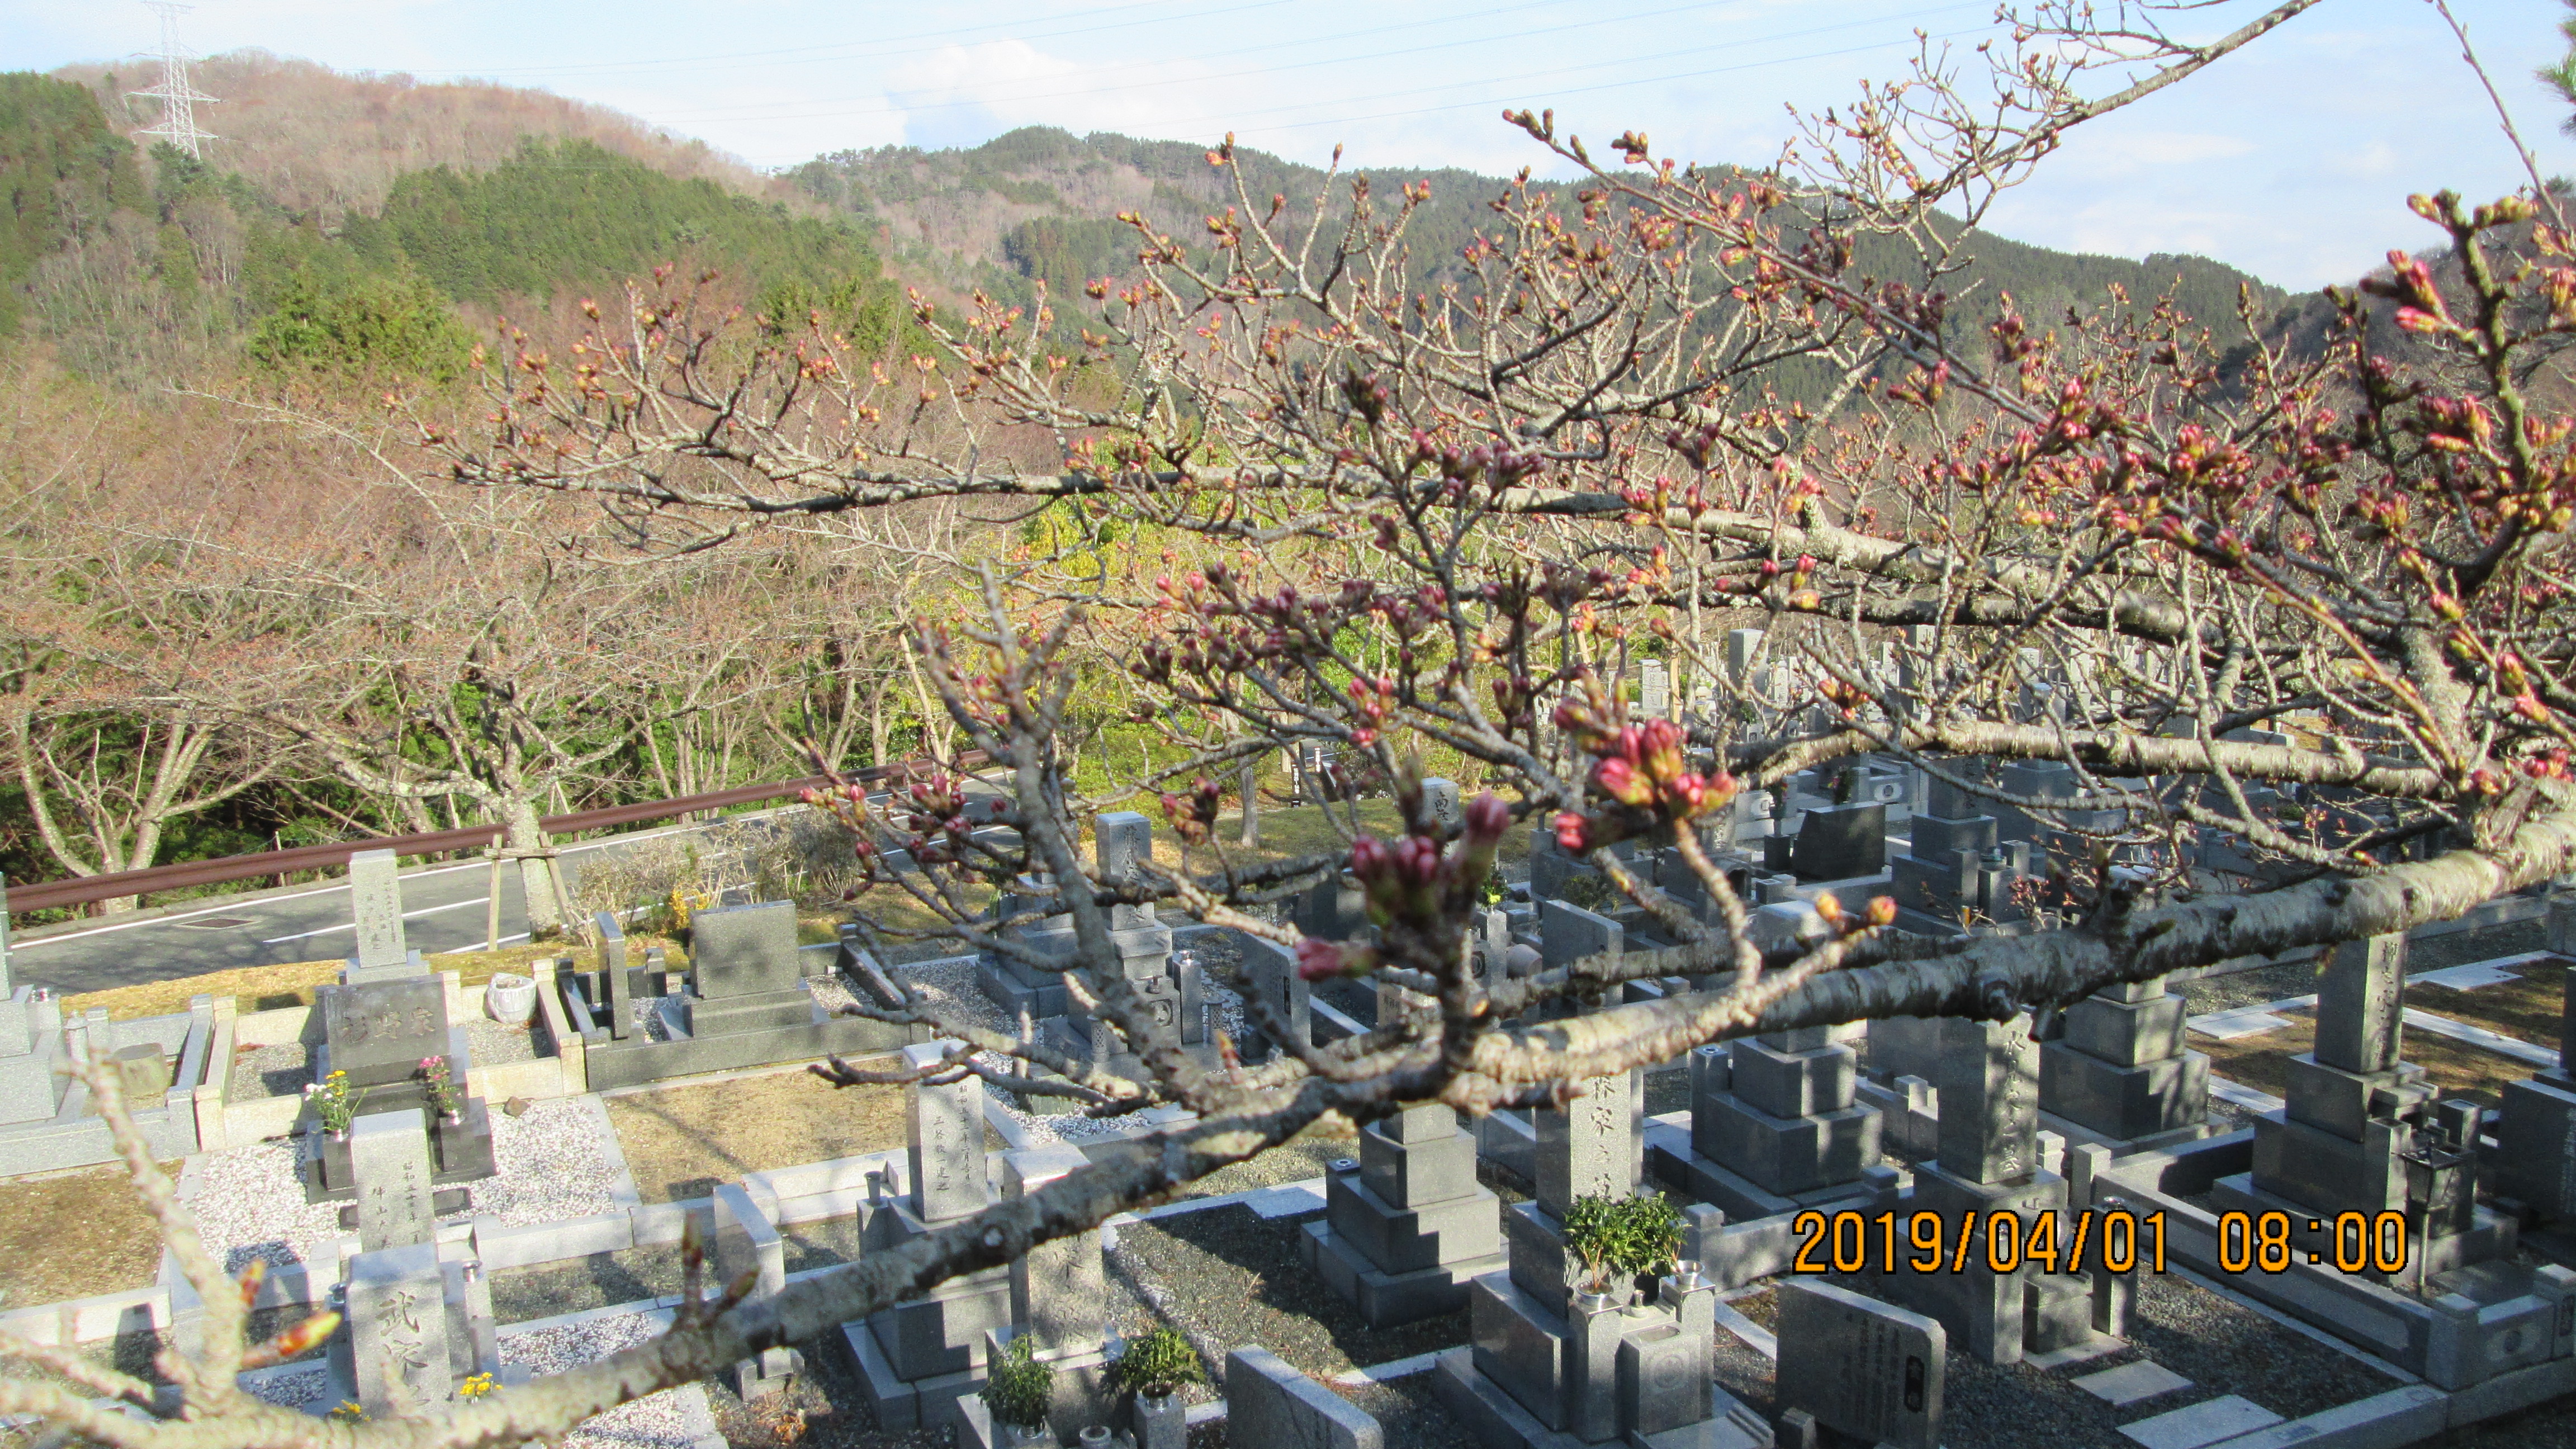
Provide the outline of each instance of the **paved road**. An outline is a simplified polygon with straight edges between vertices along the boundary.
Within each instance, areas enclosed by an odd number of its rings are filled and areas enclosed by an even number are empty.
[[[218,897],[199,909],[124,923],[102,920],[72,932],[12,941],[7,958],[13,981],[71,994],[239,968],[344,957],[356,948],[347,886],[344,879],[289,893],[226,903]],[[479,860],[406,869],[401,878],[407,941],[426,955],[481,948],[485,939],[490,866]],[[621,850],[642,841],[724,825],[737,826],[802,810],[802,805],[638,832],[561,847],[575,878],[586,855]],[[501,895],[501,943],[524,941],[528,928],[518,870],[505,867]],[[990,798],[991,789],[975,785],[968,792],[977,799]]]
[[[122,924],[104,919],[74,931],[10,943],[9,972],[18,983],[42,985],[64,995],[231,969],[347,956],[356,946],[346,880],[246,901],[211,900],[202,908]],[[429,954],[479,948],[484,944],[490,867],[482,860],[407,869],[401,876],[407,940],[413,948]],[[501,929],[503,944],[525,940],[528,927],[518,870],[503,870]],[[644,839],[707,828],[695,823],[562,847],[575,871],[584,855],[624,848]]]

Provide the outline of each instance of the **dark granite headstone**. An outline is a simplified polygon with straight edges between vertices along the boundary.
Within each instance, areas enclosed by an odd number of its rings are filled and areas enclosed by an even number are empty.
[[[1788,867],[1803,880],[1836,880],[1876,874],[1885,868],[1885,806],[1878,802],[1820,807],[1807,811],[1797,835]]]
[[[416,977],[321,988],[330,1069],[345,1072],[352,1089],[411,1081],[424,1058],[451,1054],[443,980],[436,977]]]

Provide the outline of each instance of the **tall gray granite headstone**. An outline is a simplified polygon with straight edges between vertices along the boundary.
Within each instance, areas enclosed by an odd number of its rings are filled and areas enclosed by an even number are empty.
[[[367,1252],[431,1241],[435,1228],[433,1173],[425,1114],[417,1108],[359,1116],[352,1124],[349,1140],[352,1179],[357,1189],[356,1214],[361,1250]]]
[[[1012,1316],[1017,1325],[1034,1335],[1040,1352],[1097,1349],[1105,1340],[1106,1294],[1101,1233],[1097,1228],[1039,1245],[1010,1265]],[[1009,1200],[1022,1199],[1083,1168],[1088,1161],[1079,1148],[1063,1144],[1010,1151],[1003,1157],[1004,1197]]]
[[[1659,719],[1669,717],[1671,704],[1671,679],[1669,666],[1663,660],[1649,659],[1640,665],[1639,713],[1645,718]]]
[[[1384,1449],[1384,1435],[1378,1420],[1319,1384],[1263,1348],[1248,1346],[1231,1350],[1226,1363],[1224,1388],[1228,1442],[1232,1449]]]
[[[1095,819],[1095,863],[1102,884],[1129,884],[1138,880],[1141,869],[1151,863],[1152,831],[1150,819],[1137,811],[1106,812]]]
[[[2402,1005],[2405,980],[2406,937],[2399,933],[2372,937],[2358,948],[2337,949],[2319,985],[2315,1054],[2319,1063],[2351,1073],[2382,1072],[2398,1061],[2402,1043]]]
[[[2007,1182],[2037,1169],[2038,1044],[2031,1040],[2027,1015],[2004,1023],[1955,1020],[1944,1022],[1944,1053],[1937,1082],[1940,1105],[1936,1160],[1942,1168],[1972,1182],[1987,1184]]]
[[[1589,1196],[1630,1197],[1643,1178],[1643,1075],[1635,1071],[1588,1079],[1580,1084],[1583,1094],[1568,1103],[1564,1111],[1541,1109],[1533,1113],[1536,1131],[1535,1172],[1538,1204],[1560,1220],[1576,1199]]]
[[[906,1087],[908,1118],[907,1162],[913,1187],[916,1213],[927,1224],[936,1224],[981,1211],[990,1203],[985,1167],[982,1083],[969,1074],[956,1082],[938,1086],[910,1085]],[[954,1043],[945,1040],[910,1045],[902,1049],[907,1065],[917,1070],[935,1064]]]
[[[424,1242],[359,1254],[349,1261],[346,1308],[349,1323],[352,1376],[360,1404],[371,1418],[418,1416],[446,1402],[452,1386],[445,1289],[436,1243]]]
[[[1456,827],[1462,819],[1461,789],[1456,782],[1442,778],[1429,778],[1422,782],[1425,813],[1431,820],[1445,827]]]
[[[403,923],[401,891],[396,852],[389,849],[355,852],[349,862],[349,885],[357,939],[356,959],[362,971],[404,967],[410,958]]]
[[[1818,1422],[1862,1441],[1900,1449],[1939,1449],[1946,1350],[1946,1330],[1934,1320],[1828,1284],[1792,1277],[1779,1280],[1776,1308],[1776,1400],[1781,1411],[1803,1410]]]

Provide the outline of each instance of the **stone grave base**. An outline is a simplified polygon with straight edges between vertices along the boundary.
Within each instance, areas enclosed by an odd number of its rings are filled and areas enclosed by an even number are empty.
[[[1500,1251],[1459,1262],[1398,1273],[1381,1271],[1359,1250],[1336,1234],[1328,1222],[1305,1223],[1295,1243],[1306,1268],[1323,1278],[1338,1295],[1355,1305],[1370,1327],[1382,1329],[1457,1311],[1467,1305],[1471,1281],[1486,1274],[1508,1270],[1508,1257]]]
[[[2043,1110],[2039,1113],[2040,1130],[2058,1133],[2071,1145],[2097,1145],[2106,1147],[2118,1158],[2144,1152],[2171,1150],[2218,1134],[2226,1129],[2219,1125],[2205,1121],[2145,1136],[2125,1139],[2103,1135],[2084,1125]]]
[[[0,1126],[0,1177],[49,1172],[118,1161],[118,1153],[104,1119],[80,1114],[86,1108],[86,1095],[76,1082],[63,1112],[48,1120]],[[176,1110],[164,1103],[133,1112],[133,1117],[157,1161],[190,1157],[201,1149],[193,1110]]]
[[[857,1368],[870,1410],[879,1429],[892,1434],[919,1429],[937,1430],[963,1424],[958,1401],[974,1397],[987,1379],[982,1366],[910,1382],[897,1377],[866,1320],[842,1325],[839,1336]]]
[[[1432,1375],[1434,1395],[1486,1449],[1592,1449],[1572,1434],[1546,1427],[1499,1385],[1475,1367],[1473,1348],[1461,1347],[1442,1353]],[[1631,1449],[1770,1449],[1774,1439],[1770,1426],[1752,1409],[1712,1383],[1713,1411],[1711,1417],[1698,1423],[1648,1436],[1630,1434],[1611,1441]]]
[[[497,1172],[487,1105],[481,1098],[468,1098],[458,1123],[448,1124],[423,1110],[430,1123],[432,1183],[451,1187],[490,1178]],[[350,1161],[350,1143],[332,1138],[316,1121],[306,1121],[303,1172],[307,1203],[353,1202],[357,1194]],[[402,1110],[400,1106],[381,1110]]]
[[[588,1089],[593,1092],[684,1077],[841,1056],[879,1053],[928,1039],[927,1028],[898,1026],[855,1018],[837,1018],[795,1026],[704,1037],[675,1036],[658,1042],[640,1035],[588,1044],[584,1055]]]
[[[2395,1278],[2366,1269],[2355,1276],[2390,1282],[2402,1289],[2416,1289],[2427,1279],[2512,1256],[2518,1237],[2518,1220],[2481,1205],[2474,1209],[2473,1227],[2466,1233],[2436,1239],[2428,1246],[2419,1233],[2410,1227],[2407,1269]],[[2257,1185],[2250,1171],[2218,1179],[2208,1191],[2217,1212],[2243,1212],[2251,1216],[2278,1211],[2289,1217],[2293,1260],[2305,1261],[2312,1252],[2329,1265],[2333,1261],[2335,1212],[2314,1208]]]
[[[2206,1191],[2216,1198],[2228,1178],[2243,1175],[2253,1133],[2240,1130],[2171,1151],[2119,1159],[2094,1177],[2095,1199],[2108,1192],[2123,1197],[2133,1212],[2165,1214],[2169,1264],[2208,1276],[2227,1288],[2336,1336],[2446,1390],[2463,1389],[2576,1353],[2576,1332],[2558,1333],[2560,1322],[2576,1323],[2576,1273],[2555,1266],[2529,1267],[2499,1260],[2479,1264],[2445,1279],[2446,1293],[2437,1300],[2334,1269],[2331,1260],[2311,1265],[2299,1250],[2283,1273],[2229,1273],[2218,1263],[2218,1214],[2185,1199]],[[2311,1209],[2275,1200],[2301,1233]]]
[[[1650,1121],[1645,1132],[1648,1175],[1669,1184],[1689,1200],[1716,1205],[1732,1221],[1758,1219],[1868,1196],[1871,1189],[1866,1180],[1830,1184],[1787,1196],[1770,1191],[1693,1149],[1688,1129]]]

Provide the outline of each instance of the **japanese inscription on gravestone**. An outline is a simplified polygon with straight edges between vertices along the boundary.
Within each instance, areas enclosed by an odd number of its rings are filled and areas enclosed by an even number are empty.
[[[953,1084],[907,1087],[911,1115],[907,1162],[913,1178],[917,1212],[925,1222],[941,1222],[982,1210],[988,1202],[983,1143],[981,1079],[968,1075]],[[952,1042],[938,1041],[904,1047],[906,1064],[916,1069],[936,1065]]]
[[[1777,1398],[1782,1408],[1804,1409],[1820,1423],[1862,1440],[1900,1449],[1935,1449],[1939,1439],[1947,1337],[1939,1322],[1833,1286],[1802,1279],[1784,1279],[1777,1294]]]
[[[332,1069],[346,1072],[353,1088],[409,1081],[423,1058],[448,1054],[443,981],[428,976],[323,988],[325,1027]]]
[[[356,934],[356,956],[361,970],[403,966],[409,959],[402,919],[400,884],[395,852],[389,849],[357,852],[350,858],[349,883]]]
[[[358,1188],[357,1221],[362,1252],[429,1241],[434,1228],[434,1188],[424,1113],[414,1109],[370,1114],[356,1119],[350,1135],[351,1176]]]

